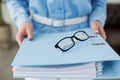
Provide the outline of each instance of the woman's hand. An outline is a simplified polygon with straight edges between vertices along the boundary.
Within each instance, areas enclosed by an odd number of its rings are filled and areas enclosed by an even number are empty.
[[[95,21],[91,23],[91,27],[92,29],[95,34],[100,34],[106,41],[107,36],[106,38],[106,34],[104,30],[102,25],[101,25],[100,21],[96,21],[98,20]]]
[[[19,46],[20,46],[24,38],[27,36],[28,40],[32,40],[33,38],[33,27],[31,23],[30,22],[26,22],[22,24],[19,29],[16,35],[16,41],[18,42]]]

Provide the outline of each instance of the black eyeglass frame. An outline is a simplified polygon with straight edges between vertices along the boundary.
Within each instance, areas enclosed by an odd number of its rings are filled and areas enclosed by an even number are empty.
[[[83,41],[88,40],[88,39],[94,37],[98,37],[96,36],[90,36],[84,31],[78,31],[74,33],[73,36],[69,37],[65,37],[60,40],[55,44],[55,48],[59,48],[61,51],[65,52],[71,49],[75,44],[75,42],[73,38],[74,38],[79,41]],[[65,50],[61,48],[58,44],[62,41],[68,38],[69,38],[70,38],[73,43],[73,45],[69,48]],[[75,36],[78,32],[79,33],[80,32],[82,32],[87,35],[87,38],[85,39],[80,39]]]

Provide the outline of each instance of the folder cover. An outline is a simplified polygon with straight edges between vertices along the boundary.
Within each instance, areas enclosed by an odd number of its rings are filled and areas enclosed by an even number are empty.
[[[57,42],[61,39],[65,37],[67,37],[72,36],[75,32],[80,31],[84,31],[90,36],[96,36],[92,31],[92,30],[88,28],[89,29],[76,30],[67,32],[49,33],[42,33],[38,32],[38,33],[34,35],[34,40],[30,41],[26,38],[26,40],[25,38],[12,64],[13,68],[13,72],[17,67],[24,67],[25,70],[25,67],[33,67],[40,66],[38,67],[54,66],[69,65],[80,64],[96,62],[102,62],[103,64],[103,71],[102,75],[98,75],[94,78],[97,79],[116,79],[120,78],[120,57],[109,45],[100,35],[97,35],[97,37],[92,38],[85,41],[78,41],[73,48],[72,48],[68,51],[62,53],[61,54],[59,49],[57,49],[54,47]],[[14,77],[30,77],[30,76],[26,76],[14,75]],[[56,75],[58,76],[50,76],[53,77],[61,77],[63,76]],[[93,45],[96,44],[101,44],[99,43],[103,43],[105,44],[97,45]],[[36,76],[31,76],[33,77],[35,77]],[[66,77],[69,78],[69,77],[70,76]],[[39,77],[38,75],[37,77]],[[41,75],[40,77],[42,77]],[[62,77],[64,78],[64,76]]]

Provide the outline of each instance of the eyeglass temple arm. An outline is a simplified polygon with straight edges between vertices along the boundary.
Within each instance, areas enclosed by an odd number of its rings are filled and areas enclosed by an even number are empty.
[[[99,36],[89,36],[89,38],[92,38],[97,37]]]

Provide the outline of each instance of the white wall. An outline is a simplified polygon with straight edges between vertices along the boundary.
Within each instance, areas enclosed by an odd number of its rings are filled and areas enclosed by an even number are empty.
[[[120,0],[108,0],[108,3],[120,3]]]
[[[7,9],[6,5],[3,5],[3,16],[6,22],[10,24],[12,29],[12,39],[15,40],[15,34],[17,33],[17,29],[13,22],[11,20]],[[108,0],[108,3],[113,3],[111,4],[115,3],[113,4],[120,3],[120,0]]]

